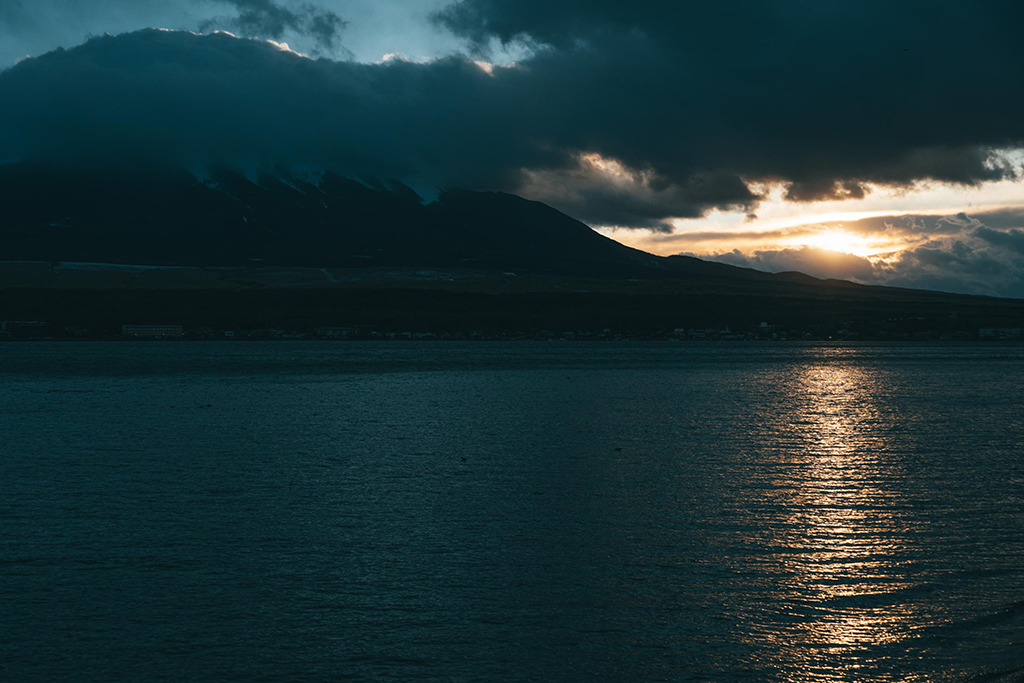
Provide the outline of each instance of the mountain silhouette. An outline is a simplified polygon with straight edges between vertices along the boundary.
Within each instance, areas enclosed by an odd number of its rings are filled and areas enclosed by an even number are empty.
[[[283,172],[250,176],[225,168],[201,176],[177,168],[101,169],[22,163],[0,166],[0,258],[5,320],[47,320],[58,326],[111,329],[126,321],[159,322],[173,319],[196,327],[311,329],[346,321],[381,329],[469,330],[622,329],[644,334],[681,327],[743,327],[769,321],[783,328],[827,336],[849,328],[865,335],[976,334],[981,327],[1024,327],[1024,301],[825,281],[798,273],[773,274],[684,256],[660,257],[625,246],[544,204],[501,192],[442,191],[430,202],[402,182],[365,182],[329,173],[310,178]],[[113,266],[96,275],[82,263],[192,267],[167,270],[157,277]]]
[[[160,265],[230,266],[255,263],[298,266],[428,266],[529,269],[546,272],[627,275],[658,267],[658,258],[616,243],[550,207],[509,194],[448,191],[429,204],[401,182],[367,184],[327,173],[315,183],[286,174],[248,178],[238,172],[221,169],[202,180],[183,170],[164,169],[141,172],[81,170],[26,164],[0,166],[0,198],[6,215],[0,229],[3,260],[79,261]]]
[[[184,169],[170,168],[137,170],[72,168],[34,163],[0,165],[0,203],[5,209],[0,227],[0,260],[194,266],[437,267],[536,272],[542,274],[641,279],[716,278],[768,281],[813,279],[797,274],[774,275],[688,257],[660,257],[622,245],[545,204],[500,192],[443,191],[430,203],[399,181],[367,183],[329,173],[313,180],[287,173],[263,174],[252,179],[235,170],[219,169],[200,179]]]

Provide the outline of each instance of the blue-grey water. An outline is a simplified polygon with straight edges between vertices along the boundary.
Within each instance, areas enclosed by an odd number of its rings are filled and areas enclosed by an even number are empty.
[[[0,346],[0,679],[7,681],[270,681],[371,680],[1018,681],[1024,679],[1024,345],[847,345],[540,343],[11,343]]]

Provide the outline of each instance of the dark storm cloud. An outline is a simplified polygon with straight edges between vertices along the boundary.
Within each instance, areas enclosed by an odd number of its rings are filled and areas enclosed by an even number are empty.
[[[446,186],[500,186],[508,183],[507,169],[542,165],[559,154],[522,144],[527,134],[516,108],[503,89],[502,75],[490,76],[471,61],[455,58],[424,65],[396,60],[379,65],[309,59],[267,43],[220,34],[204,36],[184,32],[148,31],[96,38],[73,50],[56,52],[23,62],[0,75],[0,159],[49,158],[88,163],[119,163],[165,160],[195,165],[228,163],[246,167],[304,163],[353,175],[400,178]]]
[[[982,226],[976,230],[975,235],[981,239],[993,245],[999,246],[1017,253],[1024,255],[1024,230],[1011,230],[1006,232],[995,230]]]
[[[788,201],[807,202],[824,200],[863,199],[867,193],[863,185],[857,181],[840,181],[826,178],[807,181],[795,181],[788,186],[785,196]]]
[[[569,146],[599,150],[637,168],[648,167],[674,183],[710,169],[743,177],[791,181],[788,198],[799,201],[863,197],[866,183],[909,185],[922,178],[969,185],[1014,176],[1015,171],[995,150],[1020,146],[1024,137],[1024,89],[1014,86],[1024,77],[1023,4],[1018,2],[776,2],[686,3],[657,1],[568,0],[557,4],[539,0],[463,0],[438,13],[434,20],[485,48],[491,40],[546,46],[530,64],[547,101],[572,108],[575,126],[559,137]]]
[[[997,229],[1003,229],[1014,228],[1024,230],[1024,207],[1014,207],[990,211],[975,215],[988,226]]]
[[[82,47],[25,62],[0,76],[0,100],[16,104],[0,109],[0,159],[45,155],[84,158],[168,157],[202,163],[315,164],[355,174],[399,177],[420,183],[522,191],[595,224],[660,228],[668,217],[696,217],[714,209],[754,212],[760,197],[752,182],[787,182],[790,201],[861,197],[870,183],[900,186],[931,180],[969,185],[1012,177],[1018,172],[999,151],[1024,146],[1024,88],[1024,44],[1019,35],[1024,8],[1020,2],[771,2],[709,3],[505,0],[463,0],[437,14],[436,22],[485,49],[497,40],[533,46],[515,67],[485,72],[463,57],[424,63],[360,64],[303,59],[254,41],[149,32],[99,39]],[[342,20],[317,6],[266,0],[231,0],[234,12],[222,26],[277,39],[299,30],[317,35],[324,45],[337,39]]]
[[[742,180],[730,173],[695,174],[680,182],[665,180],[650,173],[634,172],[621,167],[587,155],[573,158],[571,167],[523,172],[516,189],[532,198],[558,207],[583,221],[597,225],[629,227],[642,227],[661,232],[671,232],[672,226],[664,220],[666,216],[685,218],[699,218],[710,206],[725,210],[749,210],[760,198]]]
[[[325,48],[334,48],[340,34],[346,23],[338,14],[309,3],[287,6],[273,0],[216,0],[221,3],[232,6],[237,11],[237,16],[216,18],[205,21],[201,26],[201,30],[206,31],[216,28],[234,30],[248,36],[257,36],[279,40],[290,30],[312,37],[318,45]]]

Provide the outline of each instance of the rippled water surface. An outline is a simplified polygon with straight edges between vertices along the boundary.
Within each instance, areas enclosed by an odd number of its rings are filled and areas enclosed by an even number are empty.
[[[0,679],[15,681],[440,679],[444,680],[981,681],[1024,680],[1024,347],[995,345],[824,345],[544,343],[153,343],[9,343],[0,347]]]

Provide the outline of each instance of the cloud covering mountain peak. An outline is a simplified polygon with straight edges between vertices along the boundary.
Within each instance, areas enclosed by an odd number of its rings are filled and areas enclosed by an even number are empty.
[[[1024,91],[1014,86],[1024,74],[1024,44],[1012,30],[1024,17],[1020,3],[829,3],[748,1],[732,7],[646,1],[549,3],[463,0],[434,15],[437,24],[473,42],[482,54],[492,42],[523,42],[526,57],[511,66],[483,65],[467,56],[368,63],[303,58],[268,42],[217,35],[146,31],[96,38],[81,46],[30,59],[0,74],[0,159],[50,158],[79,163],[161,162],[271,166],[306,164],[354,176],[397,178],[421,186],[508,190],[543,199],[592,224],[663,228],[671,217],[697,217],[712,210],[756,212],[763,183],[784,183],[788,201],[859,198],[872,187],[911,187],[922,181],[972,185],[1016,177],[1020,171],[1006,151],[1024,148]],[[340,14],[319,6],[237,1],[238,19],[266,23],[265,38],[279,28],[325,29],[317,41],[334,41],[342,26]]]

